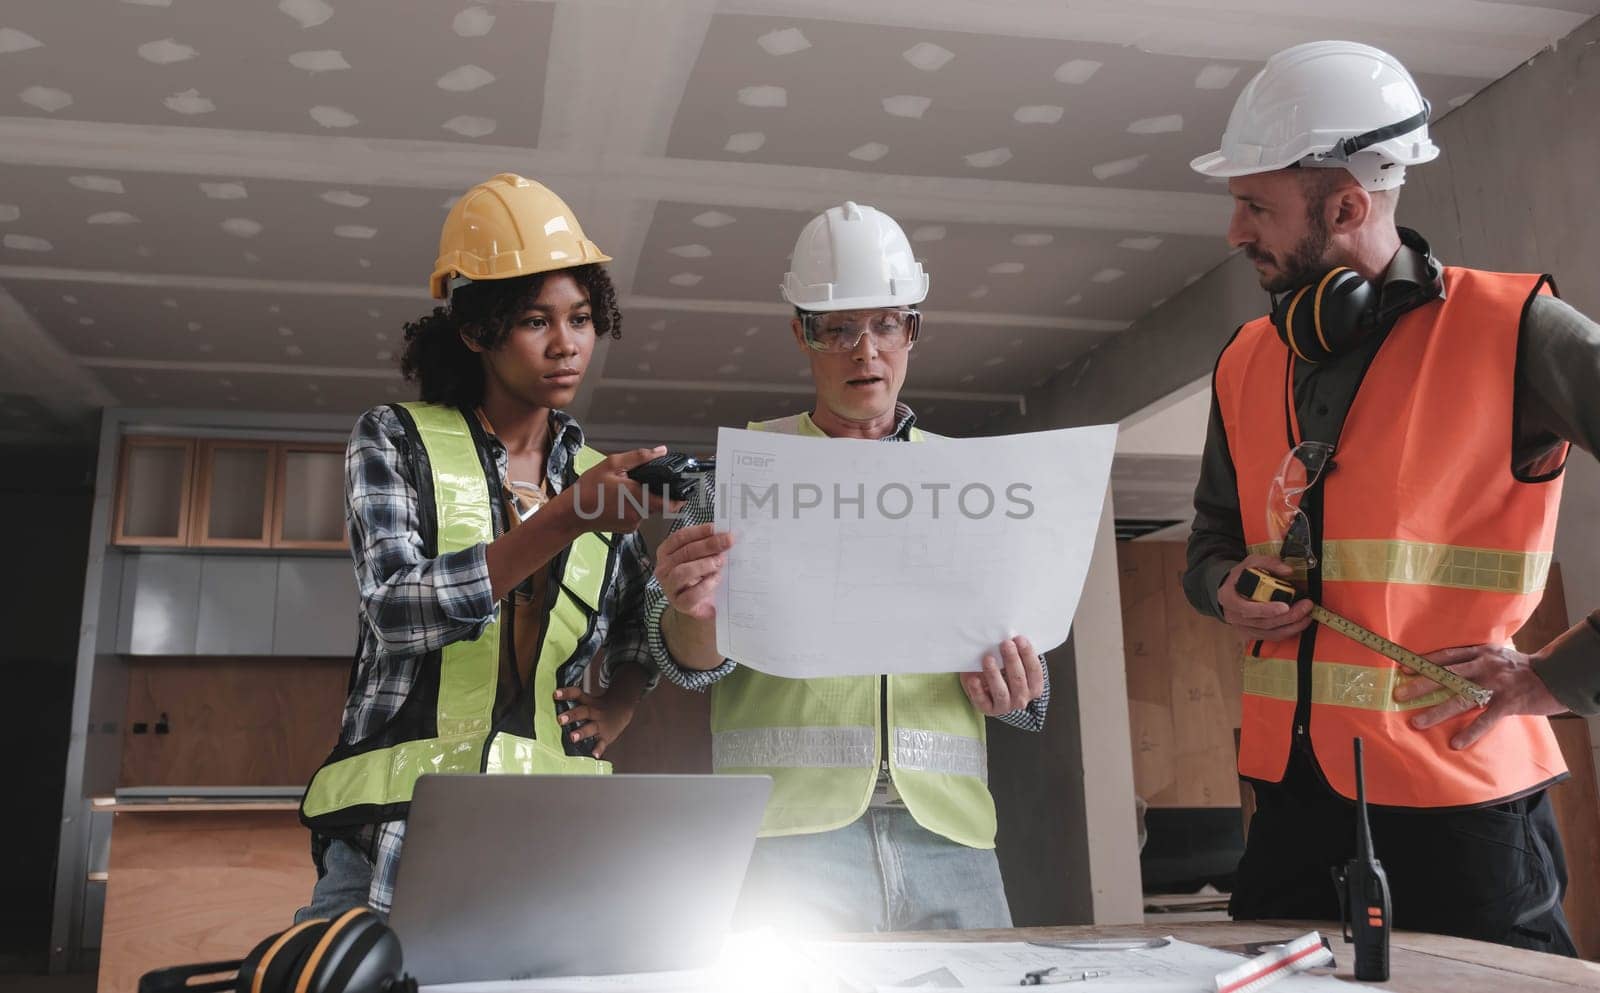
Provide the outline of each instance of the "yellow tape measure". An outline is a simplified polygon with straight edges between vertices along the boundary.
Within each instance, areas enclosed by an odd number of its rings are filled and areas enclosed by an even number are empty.
[[[1491,691],[1319,605],[1314,605],[1311,615],[1314,620],[1385,656],[1410,671],[1430,679],[1477,706],[1486,706],[1492,697]],[[1293,586],[1261,570],[1247,569],[1241,573],[1235,589],[1245,598],[1262,603],[1276,601],[1292,604],[1296,599],[1296,592]]]

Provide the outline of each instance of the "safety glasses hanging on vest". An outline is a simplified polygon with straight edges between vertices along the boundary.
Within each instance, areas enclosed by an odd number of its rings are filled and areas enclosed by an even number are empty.
[[[1312,542],[1310,520],[1300,505],[1302,495],[1316,485],[1332,464],[1333,444],[1317,441],[1303,441],[1296,445],[1286,454],[1271,483],[1266,504],[1266,531],[1271,540],[1279,545],[1279,558],[1301,571],[1313,569],[1317,564]]]

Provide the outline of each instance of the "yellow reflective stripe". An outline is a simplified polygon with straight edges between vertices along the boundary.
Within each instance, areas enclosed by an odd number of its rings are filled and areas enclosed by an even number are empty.
[[[1449,699],[1450,691],[1441,689],[1420,698],[1402,703],[1393,698],[1394,687],[1411,676],[1396,667],[1374,667],[1319,661],[1313,661],[1311,699],[1312,704],[1339,706],[1367,710],[1398,712],[1426,708]],[[1298,699],[1298,667],[1295,659],[1259,658],[1247,655],[1241,659],[1244,694],[1292,702]]]
[[[501,732],[495,735],[488,746],[485,771],[490,774],[609,774],[612,770],[611,763],[584,756],[567,756],[559,749],[536,740]]]
[[[1424,585],[1526,596],[1543,590],[1554,554],[1550,552],[1522,552],[1418,542],[1359,539],[1343,539],[1323,542],[1320,568],[1324,581],[1379,582],[1409,585]],[[1249,545],[1249,552],[1274,556],[1277,547],[1273,542]]]
[[[427,773],[477,773],[480,767],[483,732],[444,738],[414,740],[354,756],[324,766],[316,773],[303,801],[304,816],[313,818],[351,807],[370,804],[385,805],[409,802],[416,779]]]
[[[405,403],[426,449],[433,486],[437,553],[446,554],[495,540],[491,495],[472,433],[463,414],[455,408],[437,404]],[[500,642],[498,613],[475,640],[454,642],[442,648],[440,685],[437,709],[437,727],[440,738],[486,733],[491,725]]]

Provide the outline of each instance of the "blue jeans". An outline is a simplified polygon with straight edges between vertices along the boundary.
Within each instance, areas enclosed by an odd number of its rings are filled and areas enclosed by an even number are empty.
[[[1012,921],[994,849],[968,848],[925,829],[904,808],[870,808],[858,821],[830,832],[758,839],[735,915],[735,929],[769,926],[785,934],[1010,928]]]
[[[294,917],[295,923],[318,919],[332,919],[354,907],[368,906],[368,896],[373,873],[372,863],[358,847],[344,840],[330,840],[323,854],[323,872],[314,886],[310,904],[297,911]]]

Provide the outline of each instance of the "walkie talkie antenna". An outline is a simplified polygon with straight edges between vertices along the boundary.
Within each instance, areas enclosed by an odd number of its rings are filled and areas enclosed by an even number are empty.
[[[1354,762],[1357,791],[1357,856],[1365,861],[1373,861],[1375,856],[1371,836],[1365,790],[1365,782],[1363,764],[1363,739],[1357,736],[1354,740]]]

